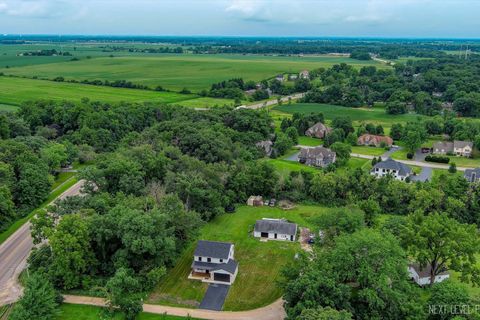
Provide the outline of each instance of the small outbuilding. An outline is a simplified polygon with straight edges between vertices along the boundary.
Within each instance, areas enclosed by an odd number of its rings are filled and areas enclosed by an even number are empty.
[[[417,264],[410,264],[408,267],[408,272],[411,279],[420,286],[430,285],[430,280],[431,266],[428,266],[424,268],[422,268]],[[434,283],[439,283],[449,278],[450,276],[447,270],[444,271],[435,276]]]
[[[247,205],[250,206],[263,206],[264,202],[263,201],[263,197],[261,196],[250,196],[247,201]]]
[[[258,221],[257,219],[254,229],[254,237],[258,238],[262,238],[274,240],[295,241],[297,232],[297,224],[291,223],[283,219],[276,219],[264,218]]]

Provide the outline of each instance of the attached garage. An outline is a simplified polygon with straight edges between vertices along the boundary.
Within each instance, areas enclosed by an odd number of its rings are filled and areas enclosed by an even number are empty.
[[[215,281],[219,281],[223,282],[230,283],[230,275],[228,274],[218,273],[214,273],[214,279]]]

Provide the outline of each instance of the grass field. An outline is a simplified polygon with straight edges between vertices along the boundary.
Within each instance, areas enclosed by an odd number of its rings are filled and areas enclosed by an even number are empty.
[[[223,310],[248,310],[267,305],[281,297],[282,293],[276,284],[283,266],[294,258],[295,253],[300,250],[299,242],[291,243],[277,241],[261,242],[252,236],[253,227],[256,220],[266,217],[273,218],[285,218],[295,222],[302,226],[310,226],[307,219],[314,215],[321,214],[331,209],[317,206],[302,206],[286,211],[278,208],[266,207],[252,207],[240,206],[235,214],[224,214],[216,218],[202,228],[199,239],[231,242],[235,244],[235,258],[239,264],[239,269],[237,277],[229,292]],[[196,306],[201,301],[207,286],[197,281],[187,279],[190,269],[195,243],[192,243],[184,252],[179,259],[175,267],[171,269],[148,299],[149,303],[190,306]]]
[[[323,144],[323,140],[315,138],[304,136],[300,136],[298,140],[299,140],[298,143],[299,145],[308,146],[318,146]]]
[[[105,309],[95,306],[82,305],[68,304],[61,304],[59,314],[53,319],[58,320],[91,320],[104,319],[119,320],[123,320],[126,318],[119,311],[110,316]],[[179,320],[187,318],[167,315],[160,315],[142,312],[138,315],[137,320]],[[188,318],[188,319],[193,320],[197,320],[194,318]]]
[[[361,123],[368,123],[381,124],[386,130],[387,135],[390,127],[394,123],[404,123],[410,121],[414,121],[418,118],[424,118],[425,116],[415,114],[393,115],[386,114],[384,109],[380,107],[370,108],[353,108],[326,104],[304,103],[297,103],[297,104],[277,106],[273,108],[274,112],[277,111],[289,114],[292,114],[296,112],[307,114],[313,112],[322,112],[324,115],[327,123],[336,117],[345,116],[349,116],[357,127]]]
[[[383,148],[381,148],[366,146],[352,146],[352,153],[354,153],[366,155],[379,156],[386,152],[387,151]]]
[[[65,79],[88,80],[98,79],[105,80],[126,80],[153,87],[160,85],[173,90],[180,90],[185,87],[191,90],[198,91],[209,88],[212,83],[234,78],[242,77],[246,80],[253,80],[258,81],[272,77],[279,73],[296,73],[304,69],[313,69],[321,67],[327,67],[344,62],[357,67],[368,65],[374,65],[380,68],[389,68],[384,65],[374,61],[358,61],[343,57],[321,56],[297,57],[266,56],[254,55],[222,55],[165,54],[161,55],[136,55],[109,57],[97,57],[75,61],[33,64],[7,68],[0,68],[0,72],[20,76],[52,79],[62,75]],[[12,60],[26,58],[24,57],[16,57]],[[14,66],[15,60],[9,63]]]
[[[12,112],[18,110],[18,107],[14,105],[2,104],[0,102],[0,112],[3,111],[8,112]]]

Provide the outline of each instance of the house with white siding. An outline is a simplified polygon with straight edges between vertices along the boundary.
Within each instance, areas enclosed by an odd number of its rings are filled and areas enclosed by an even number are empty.
[[[408,272],[411,279],[420,286],[430,285],[431,270],[431,267],[429,266],[422,268],[417,264],[410,264],[408,267]],[[434,283],[439,283],[449,278],[450,277],[449,273],[446,270],[436,275],[434,279]]]
[[[260,220],[257,220],[254,229],[254,237],[266,239],[271,240],[292,241],[296,240],[297,229],[297,225],[293,223],[288,222],[283,219],[276,219],[264,218]]]

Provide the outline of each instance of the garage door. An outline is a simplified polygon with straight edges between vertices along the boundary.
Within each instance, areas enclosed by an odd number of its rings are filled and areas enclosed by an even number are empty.
[[[214,276],[214,280],[216,281],[220,281],[229,283],[230,281],[230,275],[228,274],[215,273]]]

